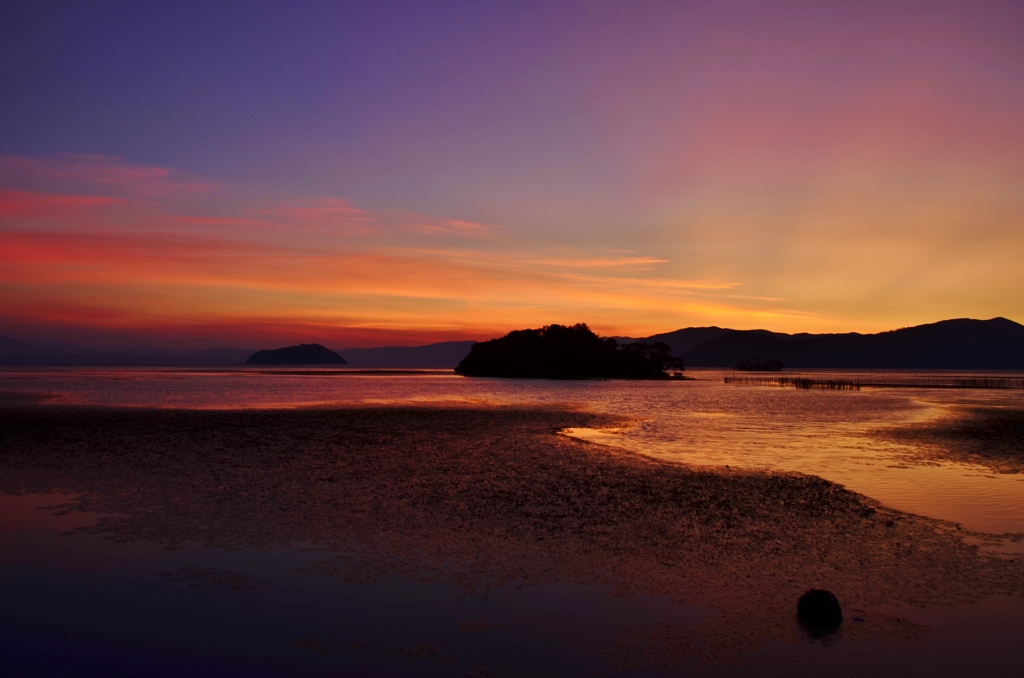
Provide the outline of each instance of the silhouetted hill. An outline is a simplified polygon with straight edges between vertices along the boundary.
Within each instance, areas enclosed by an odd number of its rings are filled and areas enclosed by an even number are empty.
[[[246,360],[246,364],[251,365],[343,365],[347,364],[345,359],[335,352],[319,344],[302,344],[273,350],[262,350],[255,353]]]
[[[469,354],[455,369],[457,373],[469,376],[572,379],[595,378],[666,378],[665,369],[682,369],[682,364],[670,357],[668,345],[657,343],[652,345],[637,343],[621,345],[613,338],[600,338],[584,324],[569,326],[553,324],[542,328],[513,331],[503,337],[474,344]]]
[[[702,344],[731,330],[713,326],[709,327],[686,328],[670,332],[655,335],[635,341],[641,341],[646,343],[661,342],[671,347],[673,356],[682,356]]]
[[[345,356],[348,363],[353,366],[372,367],[437,368],[453,368],[468,355],[475,341],[450,341],[415,347],[399,346],[372,348],[353,348],[339,349],[339,353]]]
[[[620,343],[661,341],[671,347],[671,355],[683,358],[687,366],[731,368],[742,361],[779,359],[789,367],[964,369],[1024,369],[1024,326],[1002,317],[984,321],[965,319],[952,320],[876,334],[788,334],[759,330],[741,331],[714,327],[686,328],[638,340],[623,338]],[[233,366],[245,363],[253,349],[223,347],[192,351],[174,351],[132,346],[83,346],[65,343],[21,340],[0,335],[0,365],[200,367]],[[416,347],[353,348],[342,351],[353,365],[372,367],[452,367],[468,356],[474,341],[440,343]]]
[[[794,368],[892,368],[915,369],[1024,369],[1024,326],[1004,318],[988,320],[956,319],[875,334],[786,334],[759,330],[741,331],[728,329],[682,355],[686,365],[694,367],[732,367],[741,362],[757,358],[764,360],[777,359]]]

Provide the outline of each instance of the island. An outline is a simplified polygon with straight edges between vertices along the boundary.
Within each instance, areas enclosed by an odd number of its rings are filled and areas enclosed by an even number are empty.
[[[537,329],[514,330],[503,337],[474,344],[466,358],[456,367],[455,372],[464,376],[481,377],[572,379],[603,378],[636,379],[658,379],[679,378],[684,366],[681,360],[670,355],[672,349],[664,343],[645,344],[637,342],[622,344],[612,338],[601,338],[584,323],[568,326],[553,324]]]
[[[246,361],[246,365],[346,365],[347,361],[337,353],[319,344],[303,344],[270,350],[261,350],[253,354]]]

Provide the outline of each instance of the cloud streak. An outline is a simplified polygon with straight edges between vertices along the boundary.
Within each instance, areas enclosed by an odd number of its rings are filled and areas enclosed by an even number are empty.
[[[57,195],[23,191],[5,190],[0,187],[0,218],[11,220],[16,219],[30,221],[55,218],[62,218],[66,221],[81,217],[83,211],[123,203],[120,199],[109,197],[89,195]]]
[[[106,193],[81,194],[3,189],[0,196],[0,317],[17,324],[145,327],[253,326],[265,336],[268,327],[297,325],[359,330],[372,342],[370,327],[389,338],[394,331],[422,332],[424,336],[472,336],[557,321],[584,320],[607,332],[655,331],[664,327],[666,313],[735,318],[750,312],[724,293],[734,292],[739,283],[709,279],[675,279],[656,274],[669,260],[630,252],[554,249],[513,242],[501,228],[462,219],[362,209],[347,199],[287,197],[273,201],[240,197],[221,185],[211,196],[212,182],[174,183],[172,173],[97,158],[22,162],[7,155],[4,169],[23,168],[33,182],[45,175],[59,189],[70,179],[106,188]],[[755,313],[798,317],[782,309],[761,309]],[[204,194],[206,202],[195,203],[193,194]]]
[[[892,295],[896,289],[928,310],[934,290],[953,289],[956,280],[984,275],[981,259],[1006,272],[1020,252],[1002,239],[962,241],[962,219],[978,219],[972,199],[950,199],[903,214],[889,212],[902,226],[893,230],[883,221],[860,227],[873,216],[845,203],[849,194],[836,193],[805,207],[801,215],[776,231],[774,243],[750,238],[749,220],[775,218],[770,204],[697,203],[685,214],[687,253],[683,258],[599,246],[554,244],[510,229],[449,215],[425,215],[407,211],[367,209],[342,196],[260,195],[247,187],[186,177],[177,172],[92,155],[45,159],[2,156],[0,192],[0,321],[10,327],[39,327],[52,334],[118,327],[175,337],[224,336],[218,328],[236,327],[239,343],[292,336],[292,327],[311,327],[336,338],[355,337],[368,344],[415,338],[482,338],[525,326],[584,320],[603,333],[639,336],[697,324],[816,331],[841,329],[844,298]],[[934,258],[951,247],[971,256],[934,268]],[[1016,219],[1016,202],[1009,201],[1003,217]],[[918,242],[926,232],[934,252]],[[996,256],[981,256],[996,246]]]
[[[215,189],[215,183],[197,181],[184,174],[165,167],[134,165],[119,157],[99,155],[65,154],[45,157],[31,157],[3,154],[0,158],[0,179],[7,181],[13,180],[51,187],[84,187],[115,191],[124,195],[146,198],[170,198],[187,194],[206,193]]]

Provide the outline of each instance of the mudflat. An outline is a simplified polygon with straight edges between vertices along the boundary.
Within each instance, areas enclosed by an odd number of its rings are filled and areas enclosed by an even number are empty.
[[[695,627],[662,627],[656,633],[627,633],[605,653],[616,665],[654,664],[670,667],[694,661],[719,662],[774,641],[801,641],[794,610],[799,595],[813,586],[833,591],[847,611],[882,605],[946,605],[974,602],[995,594],[1024,595],[1024,562],[977,547],[991,536],[972,534],[949,523],[897,512],[821,478],[799,474],[687,467],[559,436],[561,428],[622,424],[613,418],[560,408],[389,406],[263,410],[128,409],[45,405],[0,408],[0,493],[71,493],[78,498],[53,510],[86,510],[104,516],[89,530],[117,540],[146,540],[172,548],[192,544],[237,548],[316,544],[337,554],[313,567],[317,571],[358,583],[394,574],[459,583],[470,590],[503,582],[605,584],[621,595],[650,594],[717,607],[718,617]],[[863,611],[849,616],[841,632],[844,639],[861,640],[877,634],[911,637],[923,630],[903,619]]]
[[[1024,409],[1004,407],[973,407],[958,416],[948,417],[927,425],[882,430],[881,435],[900,442],[909,442],[915,445],[919,455],[938,460],[949,460],[986,466],[1002,473],[1024,473]]]

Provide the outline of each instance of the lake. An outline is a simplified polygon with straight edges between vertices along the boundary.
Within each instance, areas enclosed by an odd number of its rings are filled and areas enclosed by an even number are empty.
[[[924,424],[976,407],[1024,408],[1024,390],[866,389],[858,391],[803,390],[722,383],[729,372],[718,370],[690,370],[693,381],[566,381],[465,378],[437,369],[415,373],[340,369],[262,369],[208,370],[127,368],[9,369],[0,372],[0,390],[47,393],[59,402],[88,405],[191,408],[268,408],[363,403],[533,404],[562,405],[634,418],[632,425],[616,430],[571,430],[567,434],[685,464],[775,469],[813,474],[838,483],[901,510],[960,523],[969,528],[986,532],[1024,532],[1024,474],[996,473],[984,466],[939,460],[918,453],[914,446],[873,435],[878,430]],[[799,373],[824,378],[869,380],[873,377],[966,375],[994,375],[990,373],[832,371],[810,370]]]
[[[0,495],[0,665],[15,675],[271,675],[667,675],[657,659],[619,666],[608,648],[621,648],[640,629],[646,644],[659,634],[715,622],[731,608],[720,603],[676,602],[662,594],[624,594],[605,584],[558,580],[477,582],[472,585],[398,569],[360,580],[325,574],[339,557],[338,547],[310,541],[279,546],[231,548],[198,540],[173,547],[142,529],[120,535],[99,529],[108,515],[79,504],[79,495],[37,492]],[[0,371],[0,394],[42,394],[49,404],[222,410],[420,404],[459,409],[483,406],[549,406],[622,417],[614,426],[568,426],[560,435],[692,467],[794,471],[828,479],[895,510],[950,522],[949,530],[963,529],[979,547],[1013,560],[1024,553],[1024,474],[939,452],[910,438],[892,434],[986,410],[1024,410],[1024,391],[907,388],[818,390],[727,384],[720,370],[690,370],[686,381],[565,381],[469,379],[444,371],[363,371],[356,369],[7,369]],[[1024,603],[1018,593],[921,607],[898,601],[847,611],[851,634],[840,642],[768,640],[748,646],[731,659],[684,667],[687,675],[896,675],[924,671],[932,675],[1015,675],[1024,665],[1015,649],[1024,638]],[[155,516],[173,496],[130,498],[131,486],[115,485],[127,507],[134,502]],[[806,371],[808,377],[836,379],[892,378],[897,373]],[[855,626],[866,618],[886,631],[859,638]],[[198,499],[183,487],[182,501]],[[932,372],[898,375],[934,377]]]

